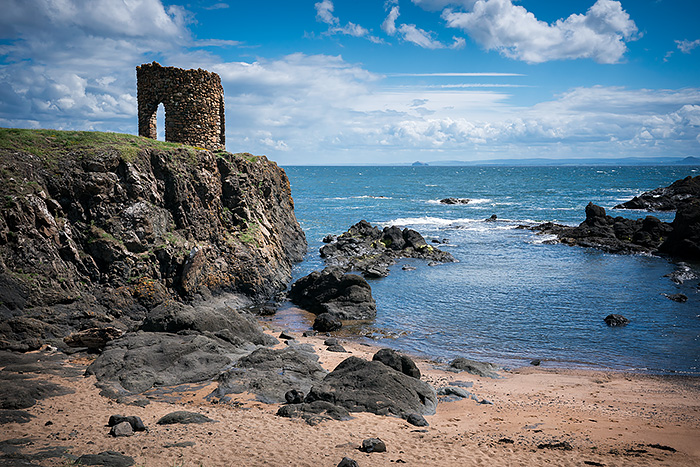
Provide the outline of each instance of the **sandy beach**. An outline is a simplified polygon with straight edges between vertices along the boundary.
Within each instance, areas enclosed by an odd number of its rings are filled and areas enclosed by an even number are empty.
[[[11,423],[2,426],[2,440],[31,438],[22,443],[22,453],[41,453],[59,447],[76,456],[112,450],[133,458],[137,466],[336,466],[343,457],[351,457],[361,466],[386,466],[400,464],[427,466],[519,465],[604,466],[645,465],[691,466],[700,464],[700,381],[691,378],[638,375],[609,372],[556,370],[533,367],[504,372],[501,379],[482,378],[465,373],[446,372],[429,361],[415,360],[425,379],[436,388],[457,383],[491,404],[481,404],[472,399],[441,400],[435,415],[425,417],[431,426],[418,428],[399,418],[356,412],[349,421],[327,421],[312,427],[302,420],[276,417],[278,406],[258,402],[249,393],[237,396],[227,403],[214,404],[204,399],[216,386],[215,382],[182,386],[171,392],[160,390],[145,394],[151,402],[144,407],[121,404],[100,395],[93,377],[35,375],[75,390],[72,394],[47,398],[26,410],[35,417],[25,424]],[[331,370],[349,354],[370,360],[376,348],[343,340],[342,344],[351,354],[327,351],[322,337],[297,337],[298,342],[313,344],[324,368]],[[139,416],[149,429],[129,437],[110,437],[107,422],[112,414]],[[217,421],[212,423],[162,426],[155,423],[161,416],[177,410],[199,412]],[[378,437],[386,443],[387,452],[366,454],[357,450],[364,438]],[[73,465],[70,459],[56,457],[43,459],[39,465]],[[83,370],[89,360],[69,356],[66,364]]]

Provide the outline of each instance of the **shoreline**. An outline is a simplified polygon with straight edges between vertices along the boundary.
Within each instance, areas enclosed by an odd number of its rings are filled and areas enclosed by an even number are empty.
[[[425,380],[436,388],[457,384],[494,405],[476,403],[474,399],[440,400],[435,415],[425,416],[430,426],[423,428],[412,426],[400,418],[353,412],[351,421],[326,421],[313,427],[300,420],[275,416],[279,405],[258,402],[249,394],[232,395],[231,402],[214,404],[204,399],[216,386],[215,381],[150,391],[145,395],[151,402],[144,407],[121,404],[100,395],[93,377],[68,377],[38,375],[73,389],[75,393],[44,399],[25,411],[36,417],[23,424],[3,424],[4,439],[32,438],[33,442],[25,451],[37,453],[59,446],[71,446],[68,452],[77,455],[112,450],[133,458],[138,466],[186,466],[263,465],[336,466],[344,456],[355,459],[361,466],[386,466],[400,464],[433,466],[506,465],[540,466],[543,462],[558,465],[699,465],[700,456],[700,378],[647,375],[531,367],[499,372],[503,378],[495,379],[445,371],[426,359],[414,359]],[[350,355],[369,360],[378,348],[342,338],[338,340],[350,353],[329,352],[323,343],[325,336],[303,337],[292,331],[298,344],[312,344],[322,366],[329,371]],[[114,414],[141,416],[149,431],[122,438],[108,436],[107,419]],[[155,425],[158,418],[177,409],[202,413],[218,422],[198,425]],[[366,454],[356,448],[369,437],[381,438],[387,445],[387,452]],[[39,465],[67,465],[65,459],[47,459]],[[68,357],[78,369],[85,367],[87,360]],[[273,326],[264,332],[277,337],[281,331]]]
[[[624,374],[688,378],[700,378],[700,371],[696,373],[686,373],[678,371],[669,371],[641,369],[610,368],[588,362],[579,362],[579,366],[573,362],[542,358],[539,366],[529,364],[536,357],[520,359],[521,365],[501,365],[498,359],[483,359],[478,356],[466,353],[458,356],[495,364],[501,370],[511,372],[531,368],[538,368],[544,370],[568,370],[590,372],[607,372]],[[265,329],[275,328],[278,332],[285,330],[301,334],[305,331],[310,330],[316,315],[288,302],[272,316],[258,316],[258,323]],[[384,339],[400,338],[401,334],[393,335],[389,332],[373,325],[371,320],[365,321],[345,321],[340,331],[335,331],[332,335],[360,345],[369,345],[378,349],[383,347]],[[438,364],[448,364],[451,359],[456,358],[437,357],[409,351],[404,348],[386,345],[398,352],[408,355],[412,358],[425,360]],[[366,332],[366,334],[358,334],[357,330]]]

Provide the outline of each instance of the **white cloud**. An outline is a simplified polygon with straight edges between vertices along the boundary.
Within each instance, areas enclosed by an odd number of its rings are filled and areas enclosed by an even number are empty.
[[[315,8],[317,13],[316,17],[318,21],[322,22],[330,26],[326,34],[330,35],[339,34],[348,35],[354,37],[365,38],[373,42],[379,43],[382,40],[372,35],[371,35],[369,30],[357,24],[350,22],[343,26],[341,26],[340,19],[334,15],[334,3],[330,0],[324,0],[315,4]]]
[[[692,41],[686,40],[677,40],[675,41],[679,50],[684,53],[690,54],[695,48],[700,47],[700,39]]]
[[[428,49],[441,49],[448,48],[459,49],[464,47],[466,42],[463,38],[453,37],[454,43],[448,47],[440,41],[433,38],[434,34],[417,27],[415,24],[402,24],[397,27],[396,22],[400,14],[398,6],[393,6],[390,10],[386,18],[382,24],[382,30],[392,36],[398,33],[404,41],[412,43],[420,47]]]
[[[539,63],[552,60],[590,58],[600,63],[616,63],[620,61],[627,49],[626,42],[637,39],[637,27],[618,1],[608,0],[597,0],[585,15],[573,14],[567,18],[558,20],[551,25],[539,20],[522,6],[514,5],[511,0],[476,0],[471,12],[444,10],[442,16],[449,27],[458,28],[466,32],[476,41],[488,50],[497,50],[507,57],[533,63]]]

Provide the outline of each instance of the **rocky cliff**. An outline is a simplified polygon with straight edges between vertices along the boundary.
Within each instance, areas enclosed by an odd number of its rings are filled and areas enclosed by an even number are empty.
[[[254,301],[263,301],[287,287],[293,262],[301,260],[306,249],[305,237],[295,217],[289,182],[283,170],[264,157],[207,150],[127,135],[91,132],[67,132],[0,129],[0,323],[0,348],[30,350],[48,342],[57,342],[71,331],[111,325],[126,331],[136,329],[149,311],[166,300],[188,301],[224,292],[236,293]]]

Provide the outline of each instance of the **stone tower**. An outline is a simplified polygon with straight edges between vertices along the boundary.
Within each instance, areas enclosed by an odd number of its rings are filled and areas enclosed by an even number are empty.
[[[225,121],[223,88],[218,74],[200,69],[185,70],[173,67],[164,67],[155,62],[136,66],[137,78],[138,117],[139,136],[157,139],[156,117],[158,105],[162,103],[165,110],[165,140],[205,148],[210,150],[225,149]]]

